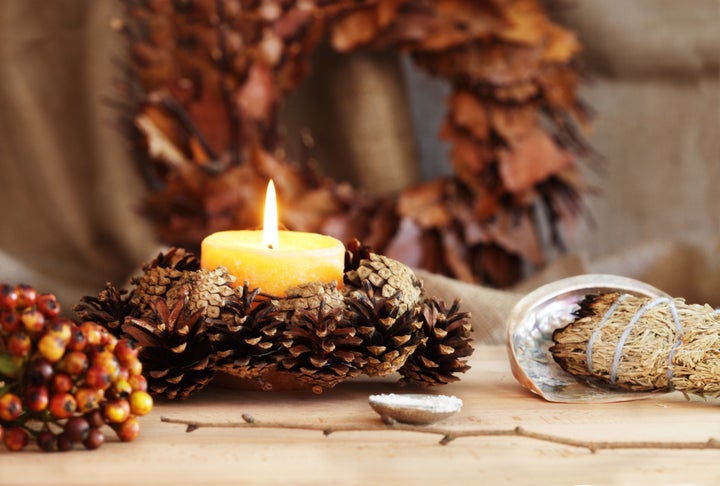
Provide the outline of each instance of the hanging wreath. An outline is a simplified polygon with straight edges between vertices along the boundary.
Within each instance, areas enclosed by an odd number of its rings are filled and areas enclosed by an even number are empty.
[[[542,265],[548,247],[562,246],[561,223],[571,223],[580,214],[583,183],[576,162],[586,149],[578,128],[586,122],[586,113],[576,97],[578,73],[574,60],[580,49],[574,34],[550,21],[537,0],[124,0],[128,18],[114,25],[127,36],[131,51],[130,80],[124,87],[128,103],[127,128],[139,151],[138,163],[151,188],[142,210],[155,226],[160,238],[169,245],[197,249],[203,237],[217,230],[258,226],[258,208],[268,179],[274,178],[283,208],[282,223],[291,230],[328,233],[344,241],[357,238],[382,253],[411,265],[467,281],[503,286],[516,282],[526,264]],[[450,143],[453,175],[406,188],[389,197],[374,198],[353,187],[319,175],[310,156],[298,161],[287,160],[279,134],[278,111],[284,97],[295,89],[308,73],[311,52],[328,36],[332,48],[345,53],[359,48],[394,49],[410,55],[417,65],[449,82],[452,88],[441,136]],[[309,150],[312,142],[306,133],[303,140]]]

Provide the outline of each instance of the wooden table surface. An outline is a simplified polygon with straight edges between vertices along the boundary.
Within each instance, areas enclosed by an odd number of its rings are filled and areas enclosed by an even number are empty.
[[[214,421],[240,421],[244,412],[260,420],[322,425],[377,425],[379,418],[366,402],[372,393],[404,393],[388,380],[363,380],[344,383],[320,396],[302,393],[266,393],[211,387],[182,403],[158,402],[151,414],[141,418],[142,434],[134,443],[121,443],[109,439],[100,450],[59,453],[39,453],[34,446],[20,453],[0,452],[0,485],[41,484],[75,485],[96,484],[151,485],[288,484],[603,484],[720,484],[720,450],[601,450],[594,453],[584,449],[522,437],[461,437],[445,446],[437,444],[440,436],[410,432],[390,431],[337,432],[326,437],[319,431],[271,429],[200,429],[188,434],[184,426],[161,422],[160,417]],[[470,370],[459,383],[431,390],[463,398],[463,411],[438,425],[454,429],[513,429],[519,425],[528,430],[584,440],[622,440],[701,441],[720,436],[720,404],[694,398],[689,402],[680,394],[662,394],[647,400],[614,404],[578,405],[548,403],[521,388],[510,374],[504,347],[477,347]]]

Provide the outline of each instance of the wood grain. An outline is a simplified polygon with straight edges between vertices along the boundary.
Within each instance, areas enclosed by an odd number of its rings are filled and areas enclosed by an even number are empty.
[[[50,454],[37,452],[34,446],[21,453],[0,452],[0,485],[171,484],[175,485],[266,484],[419,484],[720,484],[720,450],[604,450],[596,453],[557,444],[551,444],[521,437],[464,437],[444,446],[438,445],[438,436],[394,431],[340,432],[327,437],[316,431],[261,429],[202,429],[186,434],[184,426],[160,422],[160,416],[211,421],[241,421],[241,414],[247,413],[259,420],[322,424],[373,424],[380,420],[366,402],[369,394],[411,391],[396,388],[392,380],[359,380],[342,384],[320,396],[300,392],[269,393],[212,387],[183,403],[159,402],[151,414],[142,418],[142,435],[129,445],[109,439],[100,450]],[[464,399],[464,410],[441,425],[460,429],[492,429],[522,427],[530,430],[586,440],[624,440],[703,441],[713,437],[720,438],[719,402],[688,401],[680,394],[659,395],[649,400],[611,404],[575,405],[548,403],[524,390],[512,378],[503,346],[478,347],[470,370],[461,382],[432,392],[452,394]]]

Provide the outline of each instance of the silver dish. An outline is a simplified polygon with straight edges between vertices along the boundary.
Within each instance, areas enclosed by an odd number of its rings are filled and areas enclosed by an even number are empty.
[[[379,394],[369,396],[369,405],[382,417],[388,417],[402,423],[421,425],[428,425],[446,418],[458,412],[462,407],[462,400],[454,396],[423,394]]]
[[[538,288],[521,299],[512,310],[507,326],[506,345],[513,375],[520,384],[547,400],[554,402],[583,403],[624,401],[645,398],[650,394],[610,389],[594,386],[567,373],[555,362],[549,350],[552,345],[552,334],[555,329],[563,327],[575,319],[573,313],[587,294],[617,292],[639,296],[656,297],[668,295],[658,289],[641,281],[619,276],[603,274],[586,274],[556,281]]]

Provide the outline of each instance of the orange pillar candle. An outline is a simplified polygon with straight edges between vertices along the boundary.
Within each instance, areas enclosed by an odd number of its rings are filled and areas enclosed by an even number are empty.
[[[275,208],[274,188],[270,182],[266,204],[266,218],[263,231],[243,230],[217,232],[206,237],[201,243],[201,264],[203,268],[212,269],[222,266],[228,269],[229,273],[237,278],[237,284],[241,285],[247,280],[252,288],[260,288],[263,293],[279,296],[284,296],[288,288],[311,282],[337,282],[338,286],[342,285],[345,249],[343,243],[334,238],[320,234],[288,231],[277,231],[277,217]]]

